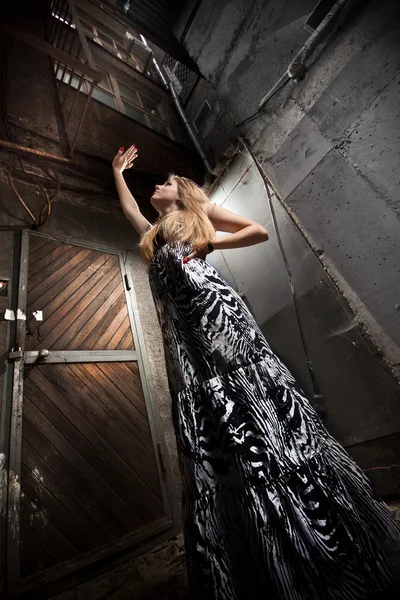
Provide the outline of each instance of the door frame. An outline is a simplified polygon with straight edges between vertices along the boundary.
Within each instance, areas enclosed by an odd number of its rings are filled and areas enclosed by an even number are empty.
[[[21,356],[9,361],[12,392],[7,398],[10,411],[9,440],[6,553],[7,557],[6,579],[9,598],[16,597],[29,591],[38,590],[63,579],[66,575],[74,573],[74,581],[79,582],[79,571],[98,571],[95,566],[108,558],[108,568],[111,562],[117,564],[143,552],[180,532],[178,505],[172,475],[168,462],[162,423],[155,399],[149,362],[146,354],[143,332],[140,322],[138,307],[130,271],[130,251],[64,236],[55,236],[26,229],[21,231],[21,242],[18,268],[18,282],[15,338],[11,343],[11,349],[20,350]],[[99,350],[50,351],[50,356],[40,364],[75,362],[137,362],[153,445],[165,513],[165,517],[119,539],[94,549],[67,562],[59,564],[24,578],[20,578],[19,547],[20,537],[19,533],[21,458],[23,413],[24,373],[25,364],[33,364],[36,360],[39,352],[25,351],[25,330],[27,302],[27,291],[30,236],[36,236],[59,242],[117,255],[125,292],[125,298],[135,347],[135,351]],[[112,557],[120,555],[115,562]]]

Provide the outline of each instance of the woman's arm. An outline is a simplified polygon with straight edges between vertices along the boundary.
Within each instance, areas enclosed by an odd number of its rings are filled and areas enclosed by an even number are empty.
[[[210,203],[206,205],[206,212],[216,231],[230,232],[232,235],[212,240],[213,248],[218,250],[251,246],[269,240],[269,235],[265,228],[254,221],[232,212],[222,207]],[[185,263],[196,257],[205,258],[208,250],[207,247],[203,249],[195,250],[184,259]]]
[[[230,211],[222,207],[209,203],[206,206],[206,212],[208,217],[217,231],[230,232],[232,235],[212,240],[213,247],[220,250],[227,249],[245,247],[257,244],[269,240],[269,235],[265,228],[254,221]],[[207,248],[194,251],[183,260],[186,262],[197,257],[205,257],[207,253]]]
[[[138,154],[137,150],[135,146],[131,146],[124,154],[122,147],[112,161],[112,167],[118,194],[123,212],[139,235],[143,234],[151,228],[151,224],[141,213],[138,205],[130,191],[123,177],[122,172],[126,169],[131,168]]]
[[[245,247],[257,244],[269,240],[269,235],[265,228],[254,221],[230,211],[222,207],[209,203],[206,207],[207,214],[215,229],[219,231],[232,233],[232,235],[216,239],[212,242],[215,249],[225,249]]]

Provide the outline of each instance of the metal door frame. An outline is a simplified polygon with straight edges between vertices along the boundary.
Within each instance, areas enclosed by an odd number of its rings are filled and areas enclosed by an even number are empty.
[[[125,298],[135,347],[134,351],[87,350],[59,351],[51,351],[48,359],[41,360],[40,364],[84,362],[137,362],[141,381],[159,479],[162,498],[165,510],[165,517],[135,532],[102,546],[103,550],[99,554],[98,548],[81,555],[69,561],[68,565],[76,563],[75,568],[67,570],[69,575],[96,563],[101,553],[101,559],[131,548],[133,556],[143,551],[143,544],[151,538],[156,538],[158,543],[175,535],[180,531],[178,507],[170,468],[166,459],[167,453],[160,414],[156,405],[149,364],[145,350],[144,338],[140,322],[138,308],[129,270],[129,251],[64,236],[54,236],[24,229],[21,234],[21,243],[17,303],[15,337],[14,345],[20,347],[22,357],[14,359],[12,386],[10,438],[9,451],[7,514],[7,587],[10,597],[16,597],[30,590],[39,589],[59,580],[66,574],[65,563],[61,563],[22,579],[20,575],[19,547],[20,537],[19,533],[21,460],[23,405],[23,385],[25,364],[31,364],[37,361],[38,351],[25,351],[25,331],[27,300],[27,290],[29,259],[29,236],[34,236],[117,255],[125,291]]]

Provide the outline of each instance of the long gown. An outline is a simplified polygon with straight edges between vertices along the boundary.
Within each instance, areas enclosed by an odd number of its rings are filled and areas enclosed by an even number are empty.
[[[191,598],[213,600],[361,600],[388,589],[394,582],[384,554],[388,546],[399,546],[399,531],[383,502],[374,498],[370,482],[338,442],[329,434],[289,371],[273,352],[252,316],[239,296],[206,261],[195,259],[183,264],[182,259],[192,251],[190,243],[176,242],[162,245],[156,251],[149,268],[150,284],[162,330],[183,489],[182,501],[185,542]]]

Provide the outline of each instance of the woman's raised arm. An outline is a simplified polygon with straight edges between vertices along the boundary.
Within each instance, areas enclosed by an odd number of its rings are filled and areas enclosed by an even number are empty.
[[[122,174],[125,169],[131,168],[138,154],[136,146],[132,146],[124,153],[121,147],[112,162],[112,167],[118,193],[123,212],[139,235],[142,235],[151,228],[151,224],[141,213],[138,205],[130,191],[126,183]]]

